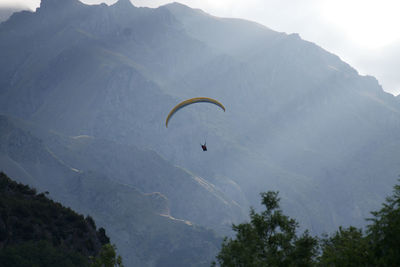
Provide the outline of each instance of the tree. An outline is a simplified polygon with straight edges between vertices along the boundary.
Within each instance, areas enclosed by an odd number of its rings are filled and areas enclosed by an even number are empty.
[[[89,262],[85,256],[79,253],[60,246],[54,246],[51,242],[44,240],[39,241],[28,241],[4,247],[0,251],[0,266],[27,267],[35,266],[46,267],[51,267],[55,266],[60,267],[85,267],[89,266]]]
[[[104,244],[102,248],[99,255],[94,259],[92,264],[91,267],[123,267],[122,260],[121,256],[117,256],[116,251],[116,246],[114,245],[108,244]]]
[[[362,230],[351,226],[346,229],[341,228],[332,235],[321,240],[321,246],[322,254],[319,258],[318,265],[325,266],[341,266],[345,267],[356,266],[369,266],[373,260],[371,253],[370,244],[367,239],[363,234]]]
[[[301,237],[297,237],[296,230],[298,223],[294,220],[283,214],[279,207],[279,203],[278,192],[269,191],[265,193],[261,193],[262,203],[267,209],[259,214],[252,208],[250,212],[250,222],[237,225],[233,225],[233,229],[236,233],[236,239],[228,238],[224,239],[221,250],[217,256],[217,260],[221,266],[241,266],[245,267],[268,266],[309,266],[315,264],[315,258],[317,254],[317,247],[318,243],[316,238],[311,237],[306,230]]]
[[[319,259],[320,266],[400,266],[400,255],[399,251],[400,245],[400,185],[395,185],[393,195],[387,198],[382,208],[378,211],[370,212],[374,217],[367,220],[371,222],[367,227],[366,235],[363,234],[361,229],[350,227],[346,229],[339,227],[339,231],[330,237],[321,240],[322,254]]]
[[[371,212],[374,217],[375,218],[367,219],[373,223],[368,225],[367,228],[368,237],[370,241],[375,259],[375,265],[380,266],[400,266],[400,189],[400,185],[394,185],[394,192],[392,196],[386,198],[386,202],[379,211]]]

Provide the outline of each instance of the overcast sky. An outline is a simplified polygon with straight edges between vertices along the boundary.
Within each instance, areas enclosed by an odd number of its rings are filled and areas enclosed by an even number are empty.
[[[378,79],[384,90],[396,94],[400,94],[400,0],[395,0],[178,0],[182,3],[194,8],[199,8],[215,16],[243,18],[258,22],[274,30],[289,33],[299,33],[302,38],[315,43],[338,56],[358,70],[361,75],[367,74],[374,76]],[[0,0],[0,7],[16,5],[26,6],[33,10],[40,5],[40,0]],[[130,0],[134,5],[154,7],[173,1],[165,0]],[[104,2],[108,4],[116,3],[116,0],[81,0],[85,3],[94,4]]]

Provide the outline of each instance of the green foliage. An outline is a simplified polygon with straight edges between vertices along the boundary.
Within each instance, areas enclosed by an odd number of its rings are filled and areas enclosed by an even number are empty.
[[[375,264],[379,266],[400,266],[400,185],[395,185],[393,195],[387,198],[382,208],[378,211],[372,212],[373,218],[369,219],[372,223],[367,227],[368,237],[375,260]]]
[[[89,216],[85,217],[47,198],[45,194],[38,194],[27,186],[14,182],[3,173],[0,174],[0,266],[89,266],[88,258],[96,256],[103,252],[105,259],[110,251],[101,246],[110,242],[106,234],[105,229],[101,227],[97,232],[94,220]],[[116,257],[116,263],[121,262],[120,257]]]
[[[52,266],[63,267],[89,266],[88,259],[81,254],[59,247],[54,247],[50,242],[42,240],[43,241],[35,242],[30,241],[15,245],[9,246],[1,250],[0,251],[0,266],[27,267],[37,266],[44,267],[54,267]]]
[[[321,241],[322,256],[318,259],[321,266],[342,266],[346,267],[355,266],[367,266],[373,261],[368,240],[363,234],[361,230],[351,226],[346,229],[339,227],[339,230],[329,237],[325,236]]]
[[[400,185],[395,185],[393,195],[387,198],[382,208],[378,211],[372,212],[373,218],[367,220],[371,222],[367,227],[365,235],[362,230],[351,226],[347,228],[340,227],[334,234],[323,236],[318,242],[305,231],[301,237],[296,237],[297,222],[284,215],[279,208],[279,200],[277,192],[262,193],[262,203],[267,209],[259,214],[252,209],[250,213],[251,222],[238,225],[233,225],[233,229],[236,233],[236,239],[225,238],[220,252],[216,258],[221,266],[333,266],[349,267],[354,266],[400,266]],[[319,257],[315,258],[319,249]]]
[[[96,228],[96,225],[92,217],[88,215],[85,219],[88,224],[93,228]]]
[[[104,228],[102,227],[100,227],[97,234],[100,241],[102,245],[104,245],[110,243],[110,239],[109,238],[106,234],[106,232]]]
[[[366,235],[361,230],[354,227],[350,227],[346,229],[341,228],[334,234],[321,240],[322,254],[319,260],[320,266],[400,266],[400,255],[399,251],[400,245],[400,186],[395,184],[393,195],[387,198],[382,208],[378,211],[370,212],[374,217],[367,220],[371,222],[367,227]]]
[[[117,256],[116,251],[116,246],[114,245],[108,244],[104,244],[102,248],[98,257],[96,257],[91,265],[91,267],[123,267],[122,260],[121,256]]]
[[[244,266],[248,267],[257,266],[310,266],[314,263],[317,252],[317,239],[313,238],[306,232],[298,238],[295,231],[299,224],[294,220],[283,214],[279,207],[279,203],[278,192],[271,192],[262,193],[262,203],[267,209],[259,214],[252,209],[250,213],[250,223],[245,223],[237,225],[233,225],[233,229],[236,233],[236,239],[228,238],[224,239],[221,250],[217,257],[218,262],[222,266]]]

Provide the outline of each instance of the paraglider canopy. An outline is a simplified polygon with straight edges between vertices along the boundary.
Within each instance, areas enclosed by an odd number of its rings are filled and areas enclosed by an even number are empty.
[[[169,113],[166,119],[166,127],[168,127],[168,125],[169,121],[174,114],[179,110],[184,107],[191,104],[205,102],[217,105],[218,106],[225,112],[225,108],[221,103],[214,99],[205,97],[195,97],[197,98],[192,98],[184,101],[176,105]],[[207,150],[202,149],[205,151]]]

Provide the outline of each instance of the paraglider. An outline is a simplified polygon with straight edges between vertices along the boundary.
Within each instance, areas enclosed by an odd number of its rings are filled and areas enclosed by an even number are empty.
[[[191,104],[205,102],[217,105],[218,106],[225,112],[225,108],[221,103],[214,99],[205,97],[199,97],[195,98],[192,98],[184,101],[176,105],[169,113],[166,119],[166,127],[168,127],[168,126],[169,121],[173,115],[179,110],[184,107]]]
[[[207,151],[207,147],[205,142],[204,145],[202,143],[201,146],[203,150],[203,151]]]
[[[216,105],[222,109],[225,113],[225,107],[218,101],[214,99],[205,97],[195,97],[197,98],[192,98],[181,102],[174,107],[169,113],[166,119],[166,120],[165,124],[168,129],[168,123],[175,113],[184,107],[195,103],[202,103],[200,102],[210,103]],[[206,141],[203,146],[203,144],[201,144],[203,151],[207,151]]]

